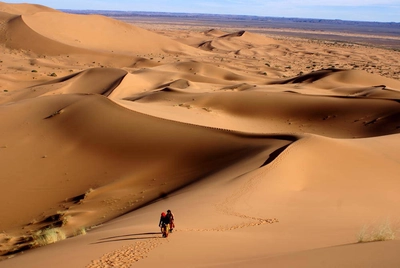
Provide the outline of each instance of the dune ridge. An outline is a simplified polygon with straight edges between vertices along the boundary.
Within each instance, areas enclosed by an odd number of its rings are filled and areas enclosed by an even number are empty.
[[[263,267],[267,264],[286,268],[296,263],[301,267],[320,267],[321,263],[346,267],[381,264],[385,268],[398,264],[398,240],[379,243],[357,244],[357,234],[365,224],[376,225],[385,218],[397,229],[400,185],[397,176],[399,171],[400,95],[398,52],[377,50],[374,58],[366,47],[354,52],[353,44],[298,43],[288,40],[279,40],[242,30],[231,32],[221,29],[194,31],[152,31],[101,16],[68,14],[37,5],[0,3],[1,16],[0,49],[3,54],[0,64],[0,184],[4,192],[0,199],[3,215],[0,220],[0,267],[52,267],[56,259],[60,267],[156,267],[167,261],[178,267]],[[176,215],[176,231],[167,239],[161,239],[157,225],[160,212],[170,208]],[[57,239],[64,241],[44,246],[39,242],[49,230],[57,231]],[[391,70],[384,73],[381,64],[392,64]]]
[[[3,12],[20,15],[25,14],[33,14],[39,12],[60,12],[56,10],[49,7],[37,4],[31,4],[25,3],[19,4],[15,4],[3,2],[0,2],[0,11]]]

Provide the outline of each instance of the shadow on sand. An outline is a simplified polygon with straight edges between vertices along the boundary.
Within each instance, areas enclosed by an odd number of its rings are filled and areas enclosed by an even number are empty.
[[[96,244],[112,242],[124,241],[131,240],[153,239],[154,239],[162,237],[161,236],[161,232],[149,232],[147,233],[139,233],[131,234],[116,236],[108,237],[99,239],[99,241],[90,244]]]

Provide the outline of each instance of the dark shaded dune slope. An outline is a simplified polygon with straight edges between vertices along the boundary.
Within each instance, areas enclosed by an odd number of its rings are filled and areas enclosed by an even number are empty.
[[[100,216],[106,213],[108,219],[116,217],[123,213],[139,207],[173,191],[240,162],[252,160],[252,164],[239,172],[244,173],[260,166],[271,157],[272,152],[298,139],[294,136],[244,134],[174,122],[134,112],[120,106],[101,95],[66,94],[28,99],[0,107],[0,115],[13,114],[13,120],[3,122],[1,129],[1,139],[7,148],[0,156],[2,168],[7,167],[7,181],[3,182],[3,187],[24,194],[24,199],[15,200],[6,210],[18,210],[22,213],[1,222],[1,228],[10,230],[26,224],[30,219],[35,218],[37,222],[26,227],[24,232],[38,228],[43,228],[57,222],[44,222],[46,218],[57,214],[60,209],[66,210],[61,216],[53,216],[58,219],[71,215],[84,226],[95,225],[106,220]],[[92,216],[88,218],[85,213],[76,215],[75,210],[90,211],[110,195],[121,190],[117,185],[121,183],[132,188],[120,199],[132,203],[113,212],[97,209],[91,212]],[[70,200],[86,192],[90,188],[95,188],[97,193],[92,201],[83,203],[69,212]],[[29,245],[29,236],[24,235],[23,243],[11,243],[10,247],[18,249]],[[146,191],[138,202],[131,201],[138,198],[132,196],[132,190],[140,192]],[[8,137],[18,129],[18,144]],[[13,159],[25,160],[28,164],[20,167]],[[63,226],[67,233],[76,229],[75,225],[71,226],[67,225]],[[187,150],[188,146],[195,150],[195,154]],[[33,200],[26,206],[22,205],[28,200]],[[19,155],[23,146],[24,155]],[[38,194],[46,197],[36,198]],[[31,172],[33,165],[36,172]]]

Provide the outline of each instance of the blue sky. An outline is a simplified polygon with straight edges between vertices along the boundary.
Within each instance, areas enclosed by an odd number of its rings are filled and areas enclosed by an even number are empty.
[[[26,2],[45,5],[57,9],[86,9],[109,10],[142,11],[154,11],[177,12],[222,14],[232,14],[283,17],[310,18],[354,20],[363,21],[400,22],[400,0],[198,0],[191,1],[189,0],[67,0],[63,1],[57,0],[37,0],[15,1],[4,1],[10,3],[21,3]]]

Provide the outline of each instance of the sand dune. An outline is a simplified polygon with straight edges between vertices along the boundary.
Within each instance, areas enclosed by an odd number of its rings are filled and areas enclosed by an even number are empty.
[[[179,55],[186,54],[196,56],[200,56],[205,53],[181,43],[137,27],[104,17],[95,15],[89,16],[67,14],[44,9],[38,10],[33,7],[29,9],[22,5],[20,9],[16,9],[13,14],[4,13],[4,24],[0,33],[0,39],[6,48],[36,55],[41,58],[48,56],[55,56],[60,62],[58,69],[64,69],[66,65],[87,65],[87,67],[102,67],[106,66],[121,67],[153,66],[158,65],[154,58],[165,59],[165,55]]]
[[[0,267],[74,267],[154,267],[169,263],[175,267],[395,267],[400,260],[396,253],[399,248],[398,237],[392,235],[398,228],[399,180],[400,90],[398,52],[376,49],[372,58],[369,47],[360,47],[355,53],[353,44],[330,44],[307,41],[279,40],[249,32],[214,29],[198,31],[175,31],[168,29],[162,34],[101,16],[67,14],[36,5],[16,5],[0,3],[2,28],[0,34],[2,58],[0,65],[0,184],[3,191],[0,200],[2,215],[0,219]],[[171,208],[176,218],[176,230],[166,239],[161,238],[158,227],[159,213]],[[357,244],[358,240],[377,240],[374,229],[387,231],[383,237],[394,241]],[[52,238],[44,235],[50,230],[54,232]]]
[[[389,79],[378,76],[373,74],[369,74],[365,72],[353,70],[328,69],[315,72],[289,79],[285,81],[281,81],[278,83],[295,83],[312,84],[315,88],[331,89],[339,88],[344,86],[349,87],[363,87],[372,86],[385,88],[387,87],[397,89],[399,88],[400,84],[398,80]]]
[[[198,47],[207,51],[211,51],[216,50],[220,52],[234,52],[237,54],[250,54],[254,55],[259,54],[252,49],[256,46],[276,47],[280,42],[271,38],[255,34],[249,33],[245,31],[240,31],[232,33],[224,33],[213,29],[204,33],[206,37],[212,36],[212,40],[204,40],[197,44]]]
[[[398,246],[398,241],[394,242],[382,243],[372,243],[360,245],[344,245],[335,247],[312,250],[291,254],[269,258],[257,259],[246,261],[240,261],[226,265],[218,266],[221,267],[260,267],[264,266],[285,267],[327,267],[325,266],[342,267],[348,266],[357,267],[391,267],[400,265],[398,261],[394,262],[390,261],[396,257]],[[364,258],[358,259],[355,260],[353,257],[358,255],[364,255]]]
[[[154,53],[164,53],[167,51],[186,52],[194,52],[194,50],[174,41],[152,33],[146,30],[108,18],[94,15],[90,16],[82,15],[75,15],[62,13],[55,16],[51,13],[37,13],[32,15],[23,15],[22,20],[35,32],[54,41],[74,47],[112,53],[115,51],[121,53],[131,55]]]
[[[107,96],[111,94],[113,90],[117,87],[127,72],[121,69],[113,69],[93,68],[77,73],[40,84],[34,85],[27,90],[26,88],[15,90],[8,95],[3,101],[14,102],[35,98],[40,96],[44,96],[68,94],[98,94]]]
[[[20,15],[25,14],[33,14],[39,12],[60,12],[56,10],[42,5],[34,4],[14,4],[2,2],[0,2],[0,11],[12,14]]]

